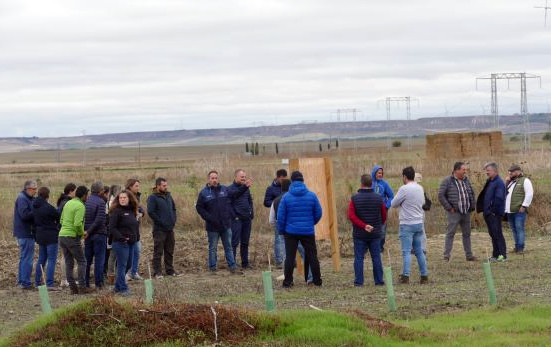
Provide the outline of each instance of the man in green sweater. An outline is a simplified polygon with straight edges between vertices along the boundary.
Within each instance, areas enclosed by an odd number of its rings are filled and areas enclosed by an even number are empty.
[[[82,294],[90,292],[92,288],[85,288],[85,282],[86,260],[84,254],[81,241],[82,238],[86,238],[86,234],[84,230],[85,202],[88,195],[88,188],[84,186],[79,186],[76,190],[75,197],[65,204],[61,217],[61,229],[59,235],[59,245],[63,253],[65,261],[66,275],[72,294]],[[74,262],[76,261],[78,265],[78,288],[73,276]]]

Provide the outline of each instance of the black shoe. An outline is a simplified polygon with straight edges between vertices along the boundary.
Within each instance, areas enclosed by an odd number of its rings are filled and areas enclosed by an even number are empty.
[[[284,288],[289,288],[293,287],[294,284],[292,282],[290,283],[286,283],[284,282],[282,286]]]
[[[399,275],[399,283],[404,284],[409,284],[409,276],[401,275]]]
[[[428,284],[429,282],[428,276],[421,276],[420,279],[420,284]]]

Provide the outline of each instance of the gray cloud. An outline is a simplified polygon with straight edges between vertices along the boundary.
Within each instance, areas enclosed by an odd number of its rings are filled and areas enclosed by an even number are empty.
[[[447,108],[449,116],[489,112],[489,83],[481,83],[476,91],[474,78],[494,72],[532,72],[544,76],[542,90],[536,82],[529,84],[529,110],[533,112],[547,111],[551,96],[549,92],[551,28],[543,28],[543,14],[528,3],[510,0],[445,2],[432,0],[414,1],[293,1],[98,1],[92,2],[63,0],[40,2],[27,0],[0,4],[0,101],[0,136],[50,136],[77,135],[84,129],[89,133],[117,132],[135,130],[248,126],[254,123],[296,122],[306,119],[328,120],[335,109],[356,107],[361,110],[363,119],[384,119],[386,110],[376,102],[386,96],[409,95],[420,98],[420,107],[412,107],[414,117],[444,115]],[[504,113],[519,112],[518,83],[513,82],[509,91],[506,84],[500,84],[500,110]],[[392,113],[401,118],[403,110],[396,108]]]

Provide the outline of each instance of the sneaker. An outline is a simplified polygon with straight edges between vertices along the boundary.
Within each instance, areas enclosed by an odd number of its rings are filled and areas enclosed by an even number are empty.
[[[276,263],[275,268],[279,270],[283,269],[283,263]]]
[[[428,284],[429,282],[428,276],[423,276],[423,274],[420,278],[420,284]]]
[[[285,283],[283,283],[282,286],[284,288],[292,288],[294,284],[292,282],[287,284]]]
[[[125,278],[127,282],[132,281],[132,277],[128,272],[125,276]]]
[[[385,286],[385,282],[381,282],[383,283],[375,283],[375,286]]]
[[[167,276],[175,277],[179,277],[183,275],[182,274],[177,272],[174,272],[170,274],[167,274]]]
[[[34,288],[31,284],[31,286],[21,286],[21,290],[31,291],[35,289]]]
[[[60,287],[64,288],[65,287],[69,287],[69,284],[67,280],[65,279],[63,280],[61,280]],[[114,276],[113,277],[114,279]]]
[[[404,284],[409,284],[409,276],[401,275],[399,275],[399,283]]]
[[[211,268],[213,269],[209,269],[210,276],[211,275],[216,275],[217,273],[217,269],[215,268]]]
[[[117,295],[124,297],[129,297],[131,294],[129,290],[125,290],[127,291],[115,292],[116,296]]]
[[[444,261],[449,262],[450,261],[450,257],[449,256],[445,256],[443,257]]]
[[[477,261],[478,259],[474,256],[470,256],[465,258],[467,259],[465,260],[470,261]]]
[[[131,276],[132,278],[132,280],[138,280],[140,281],[144,279],[138,274],[135,274]]]
[[[155,274],[154,273],[153,278],[158,279],[162,279],[164,276],[161,274]]]
[[[497,259],[495,260],[498,262],[505,262],[506,260],[506,259],[503,255],[499,255]]]
[[[50,291],[59,291],[63,290],[59,287],[49,286],[51,287],[47,287],[47,290]]]

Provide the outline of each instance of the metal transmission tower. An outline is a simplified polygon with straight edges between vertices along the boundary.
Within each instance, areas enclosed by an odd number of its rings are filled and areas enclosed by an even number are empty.
[[[398,105],[403,101],[406,105],[406,114],[408,126],[409,127],[411,119],[411,100],[419,100],[415,99],[410,98],[412,97],[406,96],[408,97],[386,97],[385,101],[386,105],[387,119],[387,148],[390,149],[391,147],[391,128],[390,124],[391,114],[391,104],[395,101]],[[411,131],[408,131],[408,150],[412,150],[412,140]]]
[[[509,85],[510,79],[520,79],[521,89],[521,103],[520,108],[523,121],[523,149],[526,151],[530,150],[530,127],[527,103],[527,96],[526,79],[539,79],[541,89],[541,77],[533,74],[529,74],[522,72],[524,73],[493,73],[488,77],[480,77],[476,79],[477,83],[481,79],[491,79],[491,110],[494,121],[494,125],[496,129],[499,129],[499,119],[497,95],[497,80],[506,79]]]
[[[548,5],[548,0],[546,0],[545,5],[546,6],[534,6],[534,8],[543,9],[544,9],[544,25],[546,28],[547,24],[547,14],[548,10],[551,10],[551,7],[549,6]]]

